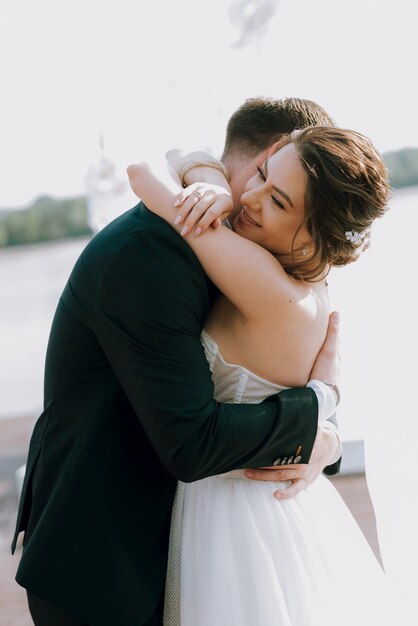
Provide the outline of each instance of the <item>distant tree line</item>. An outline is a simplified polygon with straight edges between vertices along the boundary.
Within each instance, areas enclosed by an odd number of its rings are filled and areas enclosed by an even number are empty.
[[[86,198],[82,197],[59,199],[47,196],[38,197],[30,206],[23,209],[5,210],[0,211],[0,247],[10,246],[82,236],[92,234],[87,222],[87,205]]]
[[[383,155],[385,163],[389,171],[391,184],[395,188],[399,188],[418,185],[418,148],[405,148],[400,150],[389,152]]]
[[[0,209],[0,247],[47,241],[87,235],[91,233],[87,218],[87,202],[85,197],[79,197],[64,199],[58,199],[47,196],[38,197],[30,206],[23,209],[13,210]],[[407,148],[386,153],[383,157],[390,174],[391,185],[396,188],[418,185],[418,148]]]

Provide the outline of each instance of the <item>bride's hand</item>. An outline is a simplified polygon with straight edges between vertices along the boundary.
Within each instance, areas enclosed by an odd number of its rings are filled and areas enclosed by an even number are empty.
[[[195,228],[194,233],[197,236],[204,232],[209,226],[217,227],[231,213],[233,206],[232,193],[223,186],[206,183],[195,183],[182,190],[176,197],[174,205],[179,210],[174,224],[182,224],[183,228],[181,232],[182,235],[189,233]]]
[[[245,471],[246,477],[255,480],[259,480],[273,482],[279,482],[292,481],[288,488],[276,490],[273,494],[275,498],[280,500],[292,498],[311,484],[323,471],[335,454],[338,444],[338,440],[334,432],[326,428],[319,427],[309,464],[298,464],[250,469]]]

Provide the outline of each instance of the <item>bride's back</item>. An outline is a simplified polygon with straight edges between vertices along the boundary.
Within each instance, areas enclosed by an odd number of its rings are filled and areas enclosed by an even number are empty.
[[[223,357],[227,362],[240,365],[272,383],[288,387],[303,386],[307,383],[317,354],[325,338],[328,323],[329,307],[326,283],[307,283],[300,282],[295,291],[296,295],[289,307],[272,310],[267,306],[257,319],[244,319],[237,308],[227,298],[221,294],[215,304],[204,327],[216,342]]]

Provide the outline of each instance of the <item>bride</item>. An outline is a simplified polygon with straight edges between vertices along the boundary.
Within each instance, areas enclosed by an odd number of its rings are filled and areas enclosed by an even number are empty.
[[[384,214],[388,196],[387,170],[370,142],[357,132],[326,127],[312,127],[288,136],[278,143],[276,151],[258,168],[258,174],[248,181],[241,199],[241,210],[230,229],[223,226],[204,232],[213,203],[230,198],[228,187],[193,186],[178,195],[175,209],[173,193],[143,164],[128,166],[131,187],[150,209],[173,225],[194,250],[205,270],[221,291],[202,333],[202,340],[212,372],[217,400],[225,402],[257,402],[288,387],[306,385],[318,350],[325,339],[329,310],[326,276],[332,267],[352,263],[367,246],[373,221]],[[187,484],[179,482],[172,518],[164,623],[168,626],[321,626],[372,622],[382,624],[390,620],[382,571],[357,525],[333,486],[323,476],[291,500],[279,497],[291,484],[292,469],[285,469],[274,500],[270,483],[246,481],[244,471],[240,470]],[[283,459],[286,466],[294,459]]]

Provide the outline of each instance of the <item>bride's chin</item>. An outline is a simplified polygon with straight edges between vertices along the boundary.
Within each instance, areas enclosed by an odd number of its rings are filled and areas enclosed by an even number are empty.
[[[237,223],[234,222],[231,227],[234,232],[242,237],[250,240],[253,241],[252,237],[249,235],[252,233],[247,233],[249,232],[242,228],[241,229],[239,223],[235,224]]]
[[[235,232],[241,236],[245,238],[250,239],[250,238],[246,229],[241,226],[239,219],[239,213],[234,219],[231,225],[231,229]]]
[[[238,219],[238,215],[237,215],[231,220],[229,220],[229,221],[231,228],[234,232],[237,232]]]

